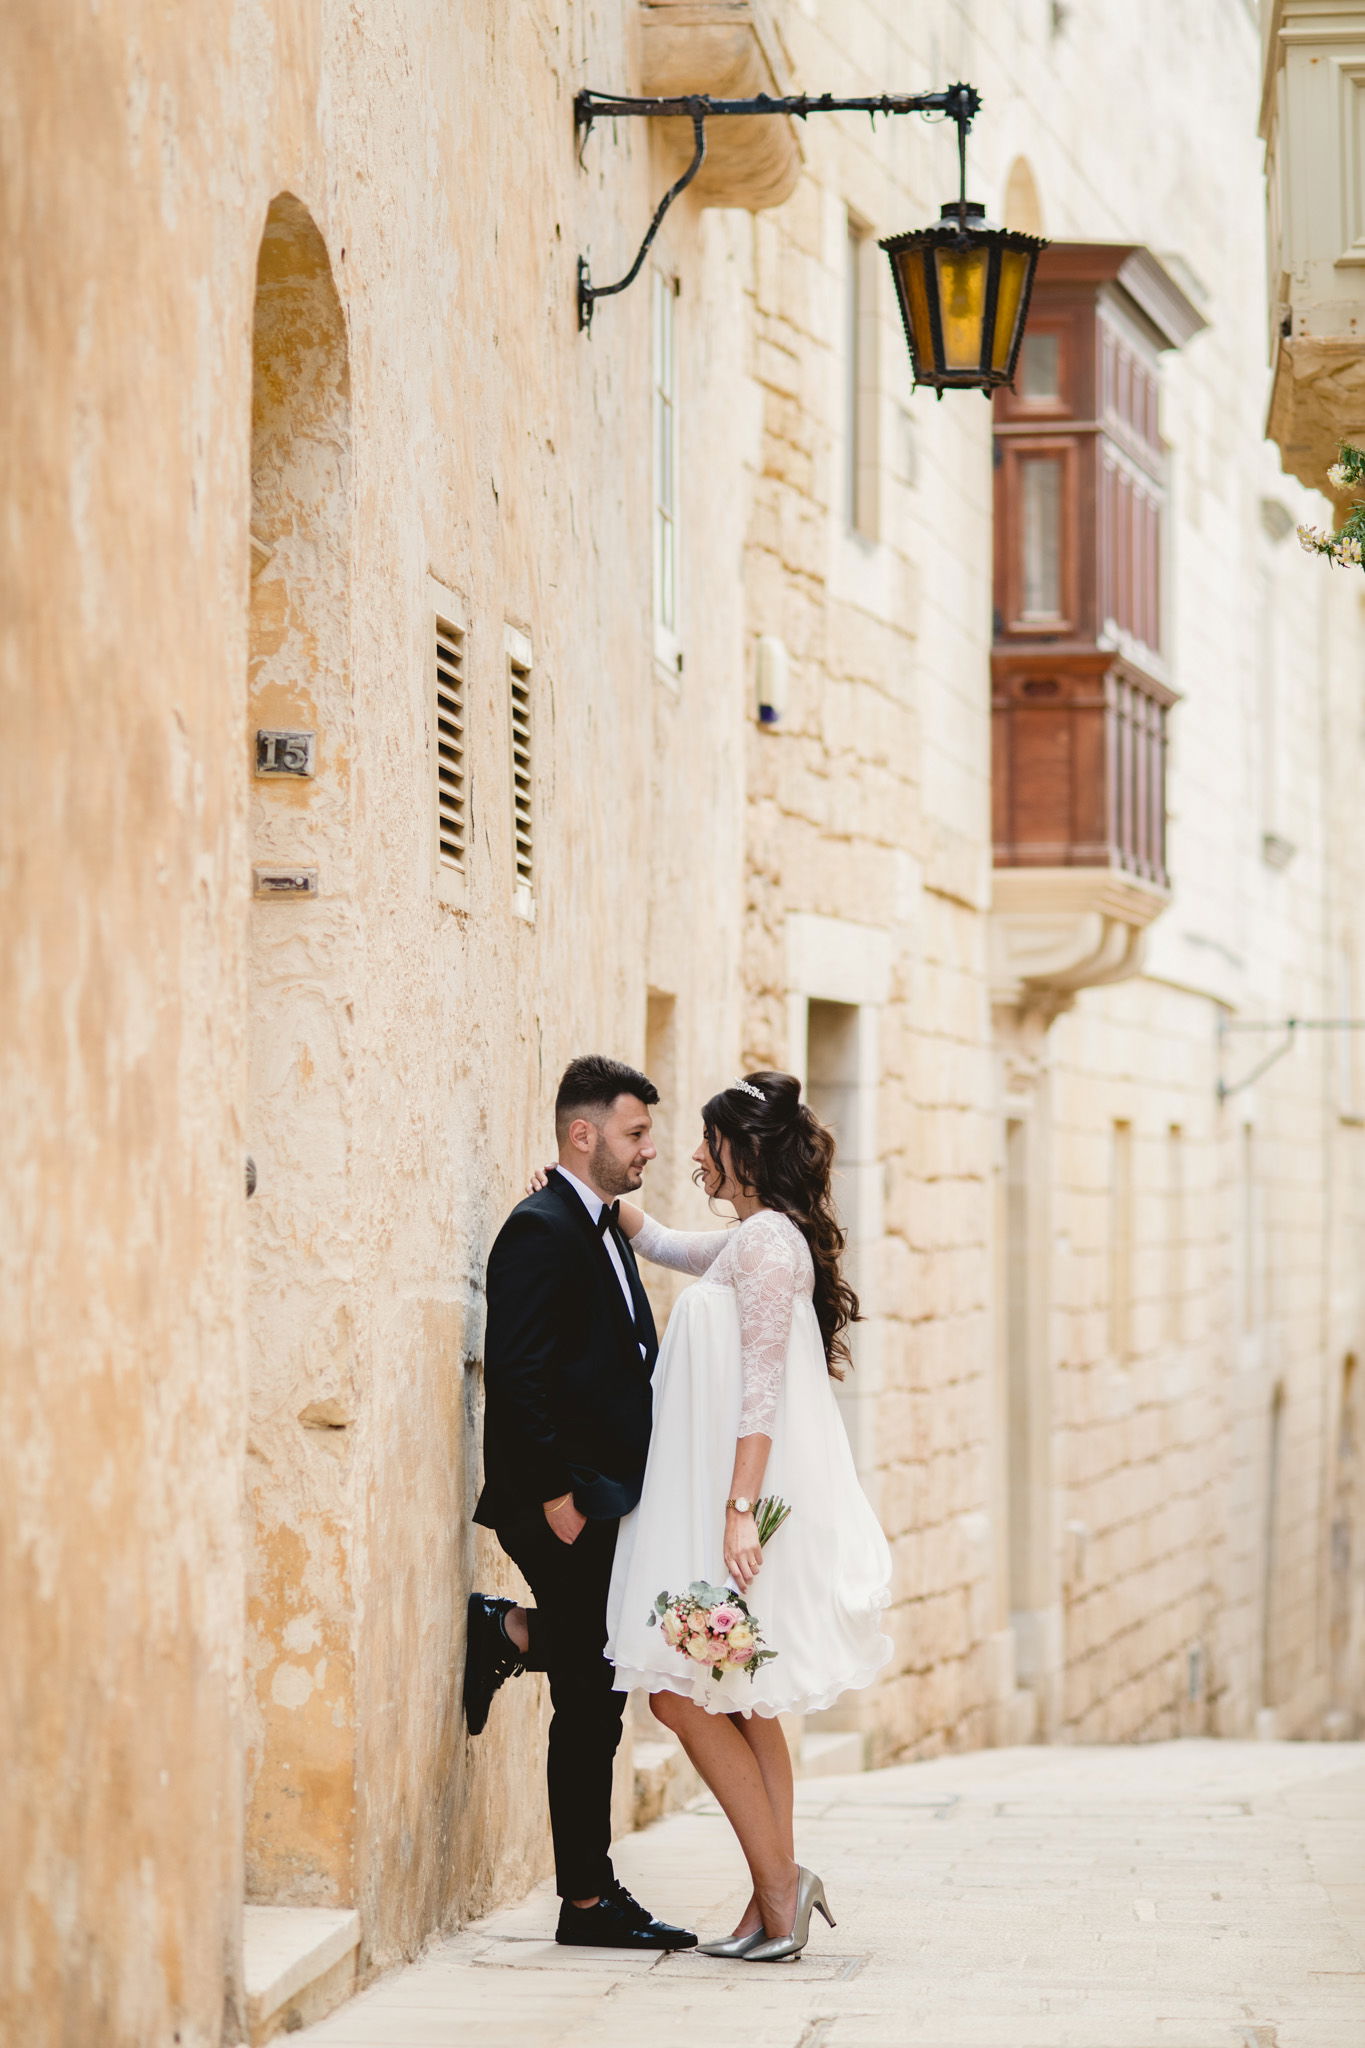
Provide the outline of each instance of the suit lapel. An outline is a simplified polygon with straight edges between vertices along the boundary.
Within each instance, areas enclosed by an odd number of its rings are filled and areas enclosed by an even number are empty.
[[[627,1340],[631,1359],[639,1361],[639,1339],[649,1332],[636,1330],[602,1233],[594,1223],[578,1193],[556,1171],[550,1171],[547,1184],[574,1215],[591,1248],[591,1256],[604,1276],[612,1311],[622,1333]],[[626,1267],[638,1313],[642,1292],[632,1257],[627,1250]],[[644,1314],[649,1314],[647,1301]]]
[[[652,1368],[658,1349],[657,1334],[649,1301],[639,1274],[638,1266],[631,1241],[622,1232],[618,1241],[635,1305],[635,1321],[637,1340],[645,1345],[646,1364]]]

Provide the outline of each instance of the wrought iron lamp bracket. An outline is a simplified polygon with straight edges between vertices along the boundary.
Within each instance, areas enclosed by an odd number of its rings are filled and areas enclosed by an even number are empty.
[[[1228,1036],[1234,1033],[1283,1033],[1276,1045],[1248,1072],[1230,1083],[1220,1075],[1216,1085],[1216,1095],[1220,1103],[1252,1086],[1260,1077],[1293,1049],[1299,1033],[1306,1031],[1346,1031],[1365,1030],[1365,1018],[1308,1019],[1293,1017],[1267,1021],[1231,1019],[1220,1013],[1217,1028],[1218,1045],[1221,1054]]]
[[[579,157],[596,120],[621,117],[691,119],[695,151],[687,168],[663,196],[631,266],[619,280],[606,286],[593,285],[586,256],[578,258],[578,323],[581,331],[590,330],[596,300],[625,291],[638,275],[668,209],[701,169],[706,149],[705,123],[708,118],[773,116],[805,119],[812,113],[846,111],[865,112],[870,116],[912,114],[949,119],[957,124],[962,217],[965,223],[966,187],[966,137],[981,105],[980,94],[971,86],[960,83],[938,92],[841,98],[829,94],[775,97],[763,93],[751,99],[723,100],[700,94],[673,98],[632,98],[581,90],[575,97],[575,121],[579,134]]]

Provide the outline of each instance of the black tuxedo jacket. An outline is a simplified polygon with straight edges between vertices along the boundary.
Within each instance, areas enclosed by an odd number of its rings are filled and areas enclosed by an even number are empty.
[[[654,1322],[629,1243],[622,1239],[622,1254],[634,1301],[634,1324],[605,1244],[575,1188],[552,1170],[545,1188],[519,1203],[494,1241],[488,1264],[485,1360],[484,1486],[474,1520],[493,1528],[527,1508],[572,1492],[579,1510],[591,1519],[613,1519],[631,1510],[640,1497],[652,1422],[651,1378],[658,1347]]]

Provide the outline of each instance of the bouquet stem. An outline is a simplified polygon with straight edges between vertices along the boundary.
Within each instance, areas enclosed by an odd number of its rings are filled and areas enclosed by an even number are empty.
[[[777,1496],[769,1494],[757,1501],[754,1508],[755,1521],[760,1544],[765,1547],[792,1512],[790,1506]]]

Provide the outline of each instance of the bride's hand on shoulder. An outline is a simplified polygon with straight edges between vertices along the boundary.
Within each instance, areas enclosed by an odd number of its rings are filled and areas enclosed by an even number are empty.
[[[547,1185],[549,1172],[553,1169],[548,1164],[545,1168],[533,1169],[526,1186],[526,1192],[528,1196],[540,1191]]]

